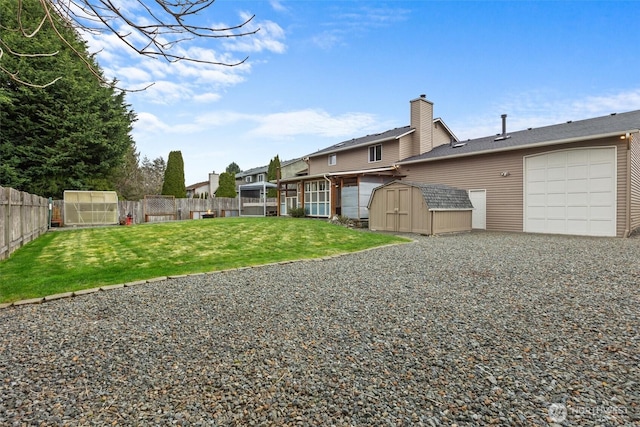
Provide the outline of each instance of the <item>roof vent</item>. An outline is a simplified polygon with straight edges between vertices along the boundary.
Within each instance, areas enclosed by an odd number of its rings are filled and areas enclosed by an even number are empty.
[[[457,143],[451,146],[453,147],[450,148],[459,148],[464,146],[468,143],[464,142],[461,142],[463,143]]]
[[[498,137],[493,140],[495,141],[499,141],[504,140],[510,138],[510,135],[507,135],[506,132],[506,122],[507,114],[503,114],[501,115],[502,121],[502,133],[501,135],[500,133]]]
[[[614,116],[618,113],[611,113],[611,116]]]

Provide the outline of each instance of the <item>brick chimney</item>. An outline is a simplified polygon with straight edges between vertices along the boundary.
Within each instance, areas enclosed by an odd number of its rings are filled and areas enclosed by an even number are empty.
[[[433,149],[433,103],[426,99],[426,95],[422,94],[419,98],[414,99],[410,101],[410,115],[410,126],[415,129],[413,136],[413,149],[419,151],[413,155],[425,153]]]

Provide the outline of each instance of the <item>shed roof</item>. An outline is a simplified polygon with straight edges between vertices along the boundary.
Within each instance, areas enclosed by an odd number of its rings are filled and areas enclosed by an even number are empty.
[[[466,190],[453,187],[441,184],[427,184],[396,180],[376,188],[375,190],[394,184],[401,184],[413,187],[418,188],[421,192],[429,210],[471,210],[473,207]]]
[[[458,143],[439,146],[428,152],[402,160],[397,163],[402,164],[446,158],[480,154],[490,152],[519,149],[537,145],[548,145],[564,143],[585,139],[593,139],[636,131],[640,128],[640,110],[614,114],[600,117],[575,121],[569,121],[565,123],[512,132],[508,132],[504,135],[500,134],[464,141]]]

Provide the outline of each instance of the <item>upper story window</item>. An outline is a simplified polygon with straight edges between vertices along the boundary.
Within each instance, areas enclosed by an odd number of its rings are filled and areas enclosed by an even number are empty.
[[[258,177],[258,181],[261,182],[264,180],[264,176],[263,174],[259,174]]]
[[[245,182],[250,183],[252,182],[252,176],[246,176],[245,178]]]
[[[369,162],[377,162],[382,160],[382,146],[383,145],[379,144],[378,145],[370,146],[369,149]]]
[[[337,163],[337,154],[335,153],[328,155],[328,165],[331,166],[336,165]]]

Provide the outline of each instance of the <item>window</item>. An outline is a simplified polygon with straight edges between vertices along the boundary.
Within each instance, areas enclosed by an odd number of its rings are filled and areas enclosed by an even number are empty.
[[[246,176],[245,178],[245,182],[250,183],[252,182],[252,177],[250,176]]]
[[[378,145],[372,146],[369,147],[369,162],[374,162],[381,161],[382,159],[382,146],[383,145],[379,144]]]
[[[263,174],[259,174],[258,177],[258,181],[261,182],[264,180],[264,176]]]
[[[330,194],[329,196],[330,187],[329,183],[324,180],[319,181],[311,181],[305,183],[304,192],[304,200],[305,214],[311,216],[319,216],[328,217],[330,213]]]
[[[328,165],[331,166],[336,165],[337,163],[337,154],[335,153],[331,154],[329,154],[328,159]]]

